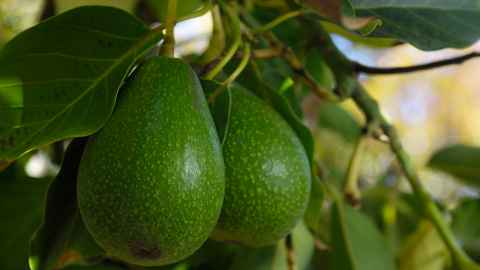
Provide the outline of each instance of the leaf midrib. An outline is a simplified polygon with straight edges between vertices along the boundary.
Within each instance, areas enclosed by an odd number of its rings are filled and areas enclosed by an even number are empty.
[[[85,91],[76,98],[67,106],[57,114],[56,114],[35,132],[24,140],[20,142],[17,146],[10,151],[8,155],[14,155],[15,151],[18,146],[24,146],[34,138],[41,132],[45,130],[53,121],[62,115],[66,112],[76,104],[84,97],[92,91],[117,67],[126,59],[132,54],[136,52],[149,43],[157,39],[159,40],[162,36],[161,28],[156,28],[158,29],[151,30],[133,46],[129,49],[120,57],[108,68],[98,78],[93,81],[92,85],[88,87]],[[139,57],[141,54],[139,52]]]

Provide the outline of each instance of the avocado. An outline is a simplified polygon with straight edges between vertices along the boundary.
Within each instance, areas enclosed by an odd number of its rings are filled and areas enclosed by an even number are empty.
[[[275,111],[262,100],[246,90],[236,86],[231,90],[231,105],[229,118],[225,134],[223,149],[226,171],[226,183],[225,198],[220,218],[212,239],[241,243],[247,246],[258,247],[274,244],[294,228],[305,212],[311,187],[311,171],[307,155],[299,139],[285,120]]]
[[[223,157],[220,144],[199,80],[191,68],[181,60],[162,57],[155,57],[146,61],[121,91],[116,108],[106,125],[89,140],[80,164],[78,180],[78,200],[80,212],[88,230],[101,247],[105,249],[107,255],[129,263],[145,266],[158,266],[176,262],[190,255],[202,245],[213,229],[219,216],[224,196],[225,182]]]

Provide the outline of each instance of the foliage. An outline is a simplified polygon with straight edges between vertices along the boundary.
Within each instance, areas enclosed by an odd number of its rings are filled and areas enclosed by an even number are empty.
[[[147,1],[70,0],[66,1],[46,1],[44,13],[35,25],[21,32],[8,41],[3,39],[14,34],[10,29],[0,42],[0,179],[0,269],[8,270],[99,269],[144,269],[105,253],[84,225],[77,203],[77,173],[85,142],[108,123],[117,103],[117,95],[137,74],[137,67],[159,53],[172,57],[168,48],[174,45],[173,27],[174,23],[212,12],[214,30],[208,47],[204,53],[183,56],[199,77],[213,117],[222,147],[229,132],[233,90],[245,87],[261,99],[285,120],[286,125],[299,140],[307,155],[313,182],[303,219],[287,237],[268,247],[251,248],[231,243],[209,240],[191,256],[175,263],[150,269],[329,269],[333,270],[400,269],[480,269],[480,225],[477,221],[480,211],[478,198],[456,201],[434,200],[425,187],[400,138],[377,102],[359,80],[361,73],[387,74],[420,70],[460,63],[479,55],[475,53],[425,66],[390,69],[363,66],[350,60],[331,37],[338,34],[353,43],[372,48],[391,47],[405,42],[425,51],[470,46],[480,37],[479,23],[480,7],[475,0],[451,1],[296,0],[246,1],[198,0],[178,1],[173,0]],[[478,192],[480,170],[480,148],[470,145],[445,145],[431,157],[427,167],[453,176],[465,190]],[[364,143],[374,139],[388,145],[395,159],[375,180],[359,171],[360,157],[373,164],[371,151]],[[25,174],[26,163],[33,161],[32,156],[46,156],[50,163],[61,168],[54,179],[49,175],[37,179]],[[401,175],[408,181],[412,191],[401,190]],[[362,120],[347,109],[352,107],[363,115]],[[153,22],[161,26],[148,27]],[[284,197],[285,201],[299,199]],[[267,202],[270,207],[280,207]]]

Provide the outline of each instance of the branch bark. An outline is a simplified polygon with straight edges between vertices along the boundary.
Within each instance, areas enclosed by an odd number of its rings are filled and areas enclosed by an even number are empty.
[[[378,125],[389,139],[391,151],[394,153],[405,176],[409,182],[421,206],[424,213],[433,224],[449,250],[455,262],[460,269],[480,269],[468,256],[457,243],[452,232],[445,221],[440,211],[431,197],[422,185],[416,170],[409,156],[404,149],[395,128],[388,122],[381,112],[378,104],[359,83],[358,86],[352,97],[357,106],[362,110],[368,122],[374,125]]]
[[[427,70],[434,69],[440,67],[451,65],[456,65],[461,64],[470,59],[475,58],[480,56],[480,53],[476,52],[471,53],[456,57],[433,62],[429,63],[411,66],[401,67],[395,67],[387,68],[366,66],[357,62],[353,62],[354,71],[362,73],[371,74],[376,74],[389,75],[396,74],[409,73]]]

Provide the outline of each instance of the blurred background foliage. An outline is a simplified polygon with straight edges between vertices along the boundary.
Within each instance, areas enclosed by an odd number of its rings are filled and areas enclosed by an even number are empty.
[[[380,76],[362,76],[361,80],[372,95],[377,98],[385,115],[398,128],[402,142],[418,167],[422,181],[435,198],[442,202],[442,207],[452,210],[453,229],[468,252],[476,258],[480,258],[480,235],[479,226],[469,226],[471,219],[477,219],[480,212],[477,189],[463,185],[452,176],[432,169],[426,165],[434,152],[448,145],[460,143],[480,147],[480,75],[480,60],[471,60],[461,65],[444,67],[433,70],[409,74]],[[410,194],[394,192],[396,186],[405,191],[410,190],[406,181],[401,181],[401,174],[387,145],[371,138],[361,159],[361,185],[364,190],[362,203],[365,211],[386,236],[388,245],[399,251],[396,255],[400,269],[440,269],[449,262],[445,248],[430,223],[420,218]],[[315,96],[306,96],[302,102],[306,122],[313,132],[316,142],[316,155],[329,170],[327,177],[340,183],[352,152],[355,139],[359,136],[362,119],[361,113],[354,108],[353,104],[346,102],[339,106],[319,101]],[[425,52],[404,43],[393,47],[371,48],[356,43],[334,34],[334,42],[350,59],[371,66],[389,67],[413,65],[447,58],[480,49],[480,44],[461,50],[446,49],[437,51]],[[45,0],[0,0],[0,47],[21,31],[37,23],[45,14]],[[210,13],[200,17],[179,23],[176,29],[177,43],[176,55],[183,56],[200,53],[207,47],[212,25]],[[46,181],[58,173],[59,165],[55,160],[55,149],[45,147],[25,155],[9,172],[19,174],[29,182],[33,178],[39,178]],[[139,3],[135,0],[58,0],[54,2],[58,13],[81,5],[100,4],[115,6],[142,16],[147,16],[138,11]],[[241,269],[252,260],[259,264],[246,250],[240,258],[234,258]],[[317,235],[328,244],[330,235],[323,230]],[[313,239],[304,236],[304,240],[312,245]],[[316,254],[314,260],[321,260],[322,254]],[[34,219],[40,219],[36,208]],[[311,249],[305,252],[312,258]],[[39,184],[39,190],[45,187]],[[323,243],[314,243],[321,247]],[[401,218],[401,223],[395,222]]]

